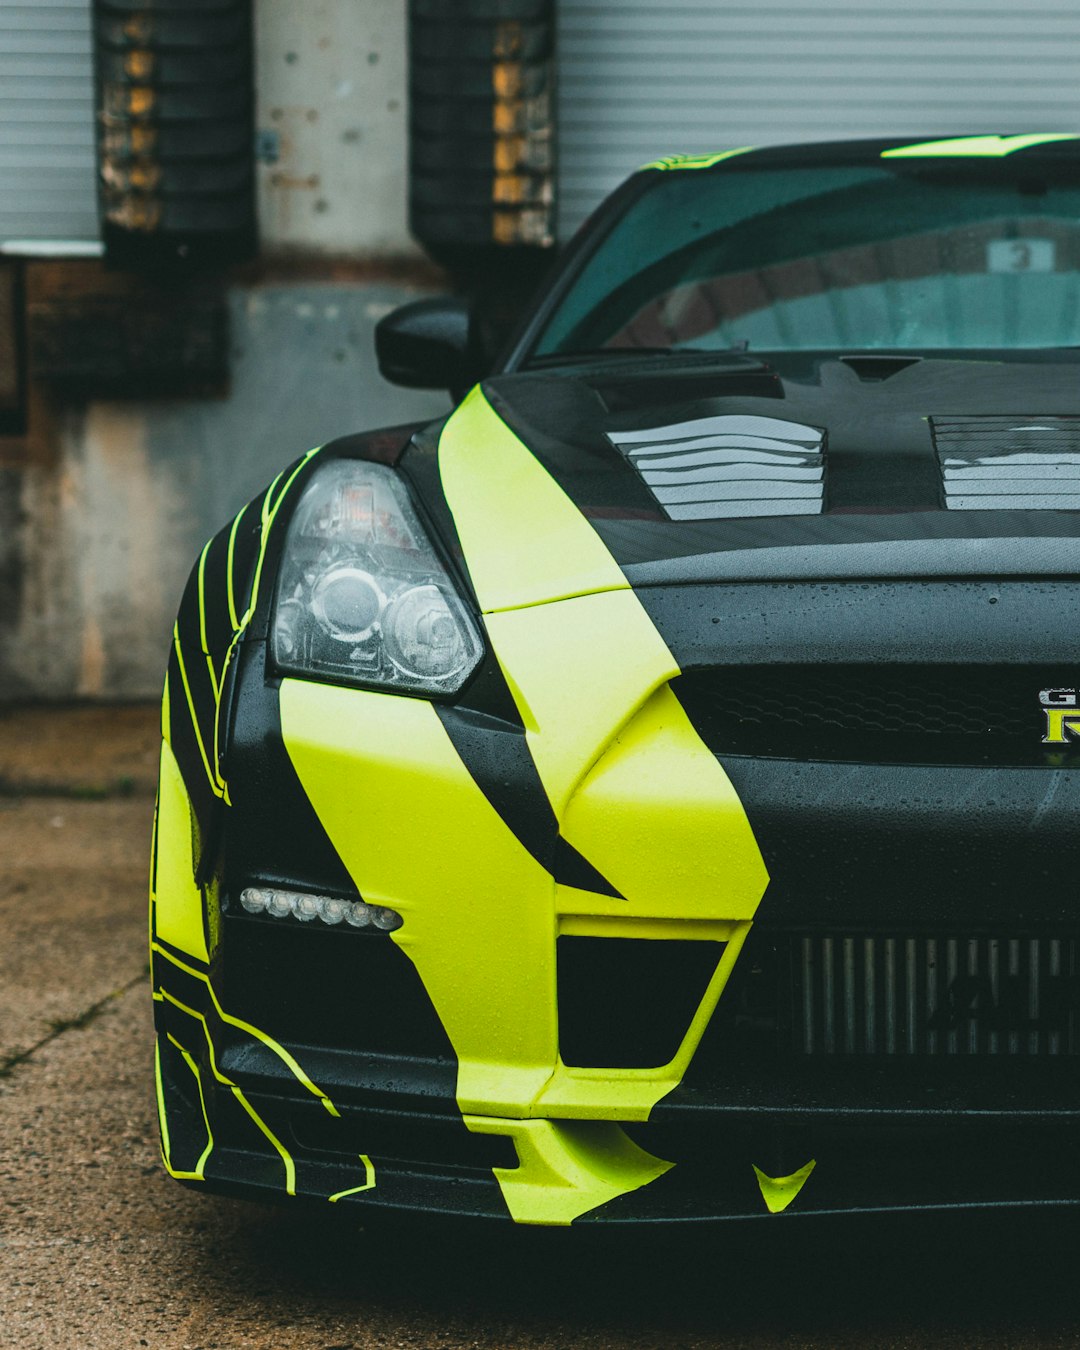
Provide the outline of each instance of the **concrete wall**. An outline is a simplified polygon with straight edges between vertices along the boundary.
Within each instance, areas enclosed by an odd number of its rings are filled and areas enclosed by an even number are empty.
[[[450,407],[446,395],[399,390],[384,383],[374,366],[372,335],[378,317],[419,294],[417,287],[387,283],[326,283],[264,284],[232,291],[233,377],[226,399],[127,404],[100,402],[54,409],[53,456],[0,474],[0,699],[134,699],[158,696],[175,609],[190,567],[202,543],[292,459],[309,447],[350,431],[441,414]]]
[[[256,0],[256,44],[257,120],[265,146],[277,142],[277,161],[262,163],[259,172],[259,215],[264,248],[270,252],[418,254],[406,222],[407,104],[406,0]]]

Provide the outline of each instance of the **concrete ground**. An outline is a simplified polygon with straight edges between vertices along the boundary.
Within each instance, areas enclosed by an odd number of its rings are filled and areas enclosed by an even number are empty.
[[[0,1347],[95,1350],[145,1346],[182,1350],[360,1350],[369,1347],[743,1347],[1043,1347],[1080,1345],[1080,1283],[1076,1275],[1077,1222],[1052,1217],[845,1223],[810,1229],[784,1219],[675,1241],[643,1233],[631,1241],[583,1243],[579,1233],[506,1231],[495,1237],[403,1227],[363,1231],[343,1219],[318,1219],[194,1193],[166,1178],[159,1164],[152,1089],[150,1004],[145,981],[145,886],[156,751],[156,712],[147,708],[0,711],[0,1285]]]

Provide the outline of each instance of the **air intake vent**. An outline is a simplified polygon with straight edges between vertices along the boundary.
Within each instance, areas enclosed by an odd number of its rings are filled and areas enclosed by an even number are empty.
[[[951,510],[1080,510],[1080,417],[990,416],[982,417],[932,417],[932,432],[943,476],[946,506]]]
[[[710,940],[607,938],[562,935],[557,943],[558,998],[560,1052],[563,1063],[580,1067],[639,1068],[664,1066],[676,1055],[722,955],[724,945]]]
[[[823,430],[780,419],[746,415],[721,415],[642,430],[608,433],[609,442],[630,460],[669,519],[690,520],[818,514],[823,510],[824,488]]]

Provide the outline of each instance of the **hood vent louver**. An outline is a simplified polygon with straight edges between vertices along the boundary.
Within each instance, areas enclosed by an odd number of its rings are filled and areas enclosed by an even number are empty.
[[[789,421],[761,416],[730,414],[697,419],[643,430],[608,432],[608,441],[630,461],[667,517],[675,521],[820,514],[824,505],[824,430]]]
[[[951,510],[1080,510],[1080,416],[960,416],[931,418],[931,429],[943,479],[946,507]]]

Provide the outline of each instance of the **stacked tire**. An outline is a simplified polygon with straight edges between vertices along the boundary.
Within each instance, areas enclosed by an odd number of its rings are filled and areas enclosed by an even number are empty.
[[[256,248],[253,53],[251,0],[94,0],[100,200],[107,257],[119,265],[186,260],[225,263],[249,257]]]
[[[554,197],[554,0],[410,0],[410,220],[413,234],[436,257],[453,265],[512,249],[544,249],[551,246]]]

